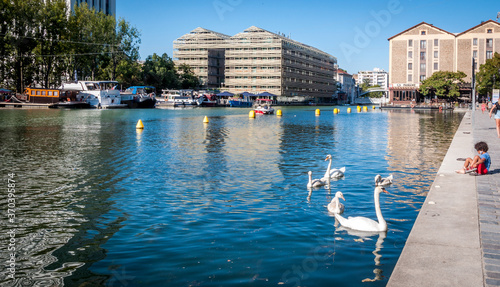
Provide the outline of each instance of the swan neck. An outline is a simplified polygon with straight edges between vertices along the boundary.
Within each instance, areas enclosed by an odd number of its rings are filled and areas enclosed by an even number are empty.
[[[384,227],[386,226],[386,222],[382,215],[381,209],[380,206],[380,202],[379,198],[380,196],[380,192],[377,192],[377,189],[381,187],[376,187],[375,190],[374,194],[374,198],[376,214],[378,220],[379,226]]]

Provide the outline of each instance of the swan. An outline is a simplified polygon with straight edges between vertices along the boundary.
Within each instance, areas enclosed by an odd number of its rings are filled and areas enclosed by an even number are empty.
[[[323,186],[327,183],[324,180],[320,179],[312,179],[312,171],[310,171],[308,172],[309,178],[309,182],[308,180],[307,188],[310,188]]]
[[[331,155],[327,155],[326,159],[324,161],[329,160],[329,163],[327,169],[323,178],[323,180],[325,180],[329,178],[332,179],[337,179],[343,177],[346,169],[345,167],[338,169],[337,168],[331,169],[332,159]]]
[[[328,205],[327,207],[329,212],[337,214],[342,214],[344,211],[344,206],[339,200],[341,197],[345,202],[345,199],[342,193],[343,192],[337,191],[339,192],[336,192],[335,196],[332,200]]]
[[[385,186],[389,185],[393,183],[393,178],[392,174],[385,178],[383,178],[379,175],[375,176],[375,185],[381,186]]]
[[[338,214],[334,214],[336,218],[342,226],[352,229],[362,231],[369,231],[374,232],[387,231],[387,224],[382,215],[380,207],[379,197],[381,192],[388,193],[382,186],[377,185],[374,190],[374,198],[376,214],[378,222],[368,218],[364,217],[353,217],[345,218]]]

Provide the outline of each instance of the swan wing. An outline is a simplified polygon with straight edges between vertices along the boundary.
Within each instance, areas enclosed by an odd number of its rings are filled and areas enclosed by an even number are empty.
[[[382,231],[380,225],[379,227],[379,223],[371,219],[364,217],[350,217],[346,219],[344,217],[342,222],[340,219],[339,222],[342,226],[352,229],[362,231]]]

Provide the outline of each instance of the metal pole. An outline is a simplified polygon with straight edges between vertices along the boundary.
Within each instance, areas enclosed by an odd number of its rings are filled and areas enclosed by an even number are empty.
[[[476,109],[475,89],[475,60],[476,59],[472,58],[472,111],[475,111]]]

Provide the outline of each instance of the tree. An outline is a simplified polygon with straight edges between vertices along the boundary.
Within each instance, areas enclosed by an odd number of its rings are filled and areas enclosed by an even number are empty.
[[[67,11],[66,2],[59,0],[47,0],[40,11],[39,25],[37,35],[38,40],[37,45],[34,51],[35,57],[35,65],[39,71],[38,82],[41,82],[43,87],[58,86],[60,83],[60,75],[63,73],[64,69],[60,60],[60,55],[66,53],[65,41],[68,37],[67,22]]]
[[[495,52],[493,58],[486,60],[485,64],[480,66],[480,70],[477,74],[476,80],[478,93],[484,95],[485,95],[491,92],[493,88],[500,89],[500,54]],[[495,87],[493,87],[493,79],[495,76]]]
[[[198,88],[200,84],[200,80],[194,73],[194,72],[190,66],[186,64],[181,64],[178,68],[178,69],[180,76],[181,87],[184,89],[194,89]]]
[[[155,53],[152,55],[147,57],[145,62],[143,66],[143,74],[144,84],[154,86],[158,89],[156,90],[178,88],[180,85],[179,77],[175,69],[175,65],[172,59],[165,53],[160,57]]]
[[[460,84],[464,84],[463,78],[465,78],[466,74],[460,71],[459,72],[441,71],[437,71],[430,77],[421,82],[419,92],[425,96],[432,96],[434,95],[440,97],[457,97],[460,95],[459,88]]]

